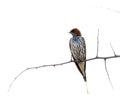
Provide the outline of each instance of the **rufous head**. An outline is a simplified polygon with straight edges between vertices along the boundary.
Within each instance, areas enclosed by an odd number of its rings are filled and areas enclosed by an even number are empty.
[[[81,36],[81,32],[76,28],[73,29],[69,32],[74,36]]]

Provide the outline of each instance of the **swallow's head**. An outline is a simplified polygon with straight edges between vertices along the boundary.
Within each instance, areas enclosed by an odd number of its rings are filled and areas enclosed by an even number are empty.
[[[69,32],[74,36],[81,36],[81,32],[76,28],[73,29]]]

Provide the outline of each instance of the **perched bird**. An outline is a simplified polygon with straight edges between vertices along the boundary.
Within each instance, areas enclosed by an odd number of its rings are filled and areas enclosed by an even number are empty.
[[[69,32],[71,33],[73,37],[70,39],[69,44],[70,49],[71,53],[72,56],[78,69],[82,75],[84,80],[86,84],[86,88],[87,88],[87,84],[86,71],[86,60],[85,62],[86,58],[86,46],[84,38],[82,36],[80,31],[76,28],[73,29]],[[87,91],[88,93],[88,88]]]

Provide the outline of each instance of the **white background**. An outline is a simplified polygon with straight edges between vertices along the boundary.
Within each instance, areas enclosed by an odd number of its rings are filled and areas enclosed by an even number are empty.
[[[119,0],[58,0],[22,0],[18,1],[14,0],[1,0],[0,3],[0,107],[1,111],[81,111],[100,111],[104,110],[119,111],[120,107],[119,102],[120,104],[120,70],[119,66],[120,62],[120,58],[107,60],[107,66],[111,79],[114,89],[112,89],[108,80],[104,65],[104,61],[100,60],[88,61],[86,70],[88,82],[89,96],[86,92],[86,88],[82,77],[73,63],[68,64],[60,66],[29,70],[25,72],[16,80],[8,94],[8,88],[13,79],[23,70],[29,67],[44,65],[49,64],[65,62],[70,60],[69,40],[72,36],[68,33],[71,29],[76,27],[80,29],[83,37],[85,38],[87,47],[87,58],[91,58],[96,56],[97,43],[97,32],[99,28],[99,56],[109,56],[113,55],[110,45],[110,41],[116,53],[116,54],[120,55],[120,43],[119,45],[120,37],[120,13]]]

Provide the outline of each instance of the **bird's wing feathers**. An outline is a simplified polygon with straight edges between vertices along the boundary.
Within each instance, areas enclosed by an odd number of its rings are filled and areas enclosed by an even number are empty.
[[[81,73],[84,79],[85,82],[86,80],[86,71],[85,73],[86,67],[86,62],[75,62],[76,65],[78,69]]]
[[[86,46],[85,41],[83,37],[80,37],[79,41],[75,42],[71,39],[69,43],[69,45],[73,58],[78,69],[81,73],[85,81],[86,81],[86,72],[85,74],[86,66],[86,60],[85,62],[86,58]]]

